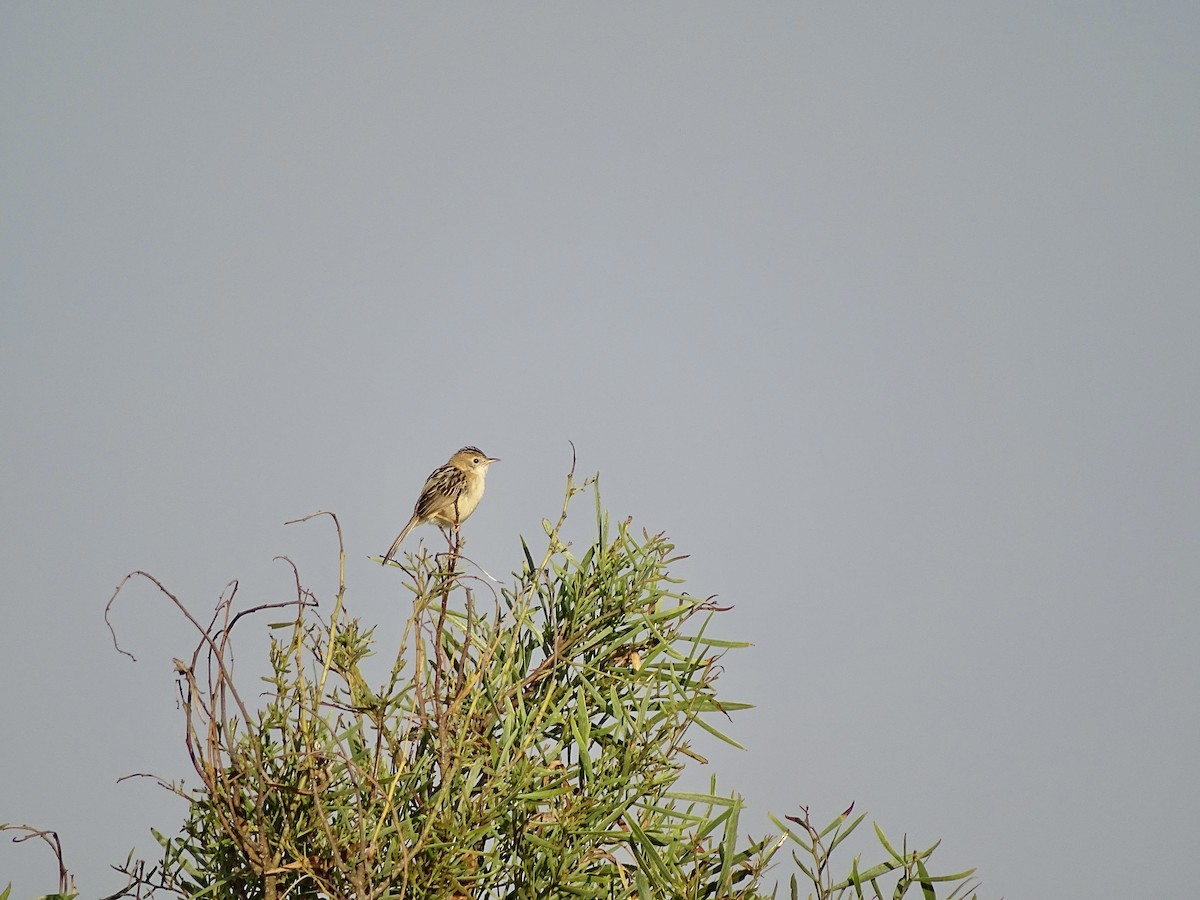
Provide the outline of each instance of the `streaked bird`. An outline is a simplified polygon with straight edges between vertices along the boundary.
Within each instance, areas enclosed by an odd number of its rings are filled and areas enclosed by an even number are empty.
[[[433,471],[425,482],[410,519],[393,543],[383,560],[385,565],[392,559],[411,530],[420,524],[433,523],[441,527],[457,528],[474,512],[484,494],[486,473],[490,464],[500,460],[489,457],[476,447],[468,446],[456,452],[447,463]]]

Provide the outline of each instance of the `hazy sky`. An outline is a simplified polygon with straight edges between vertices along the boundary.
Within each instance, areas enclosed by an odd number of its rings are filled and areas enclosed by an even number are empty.
[[[923,846],[942,836],[938,868],[978,866],[986,896],[1074,899],[1177,894],[1200,839],[1200,611],[1200,4],[1176,3],[785,3],[288,5],[6,2],[0,12],[0,496],[6,625],[0,630],[0,820],[57,829],[85,898],[114,892],[123,882],[106,867],[182,821],[182,803],[130,772],[188,776],[171,663],[194,645],[186,626],[148,587],[132,588],[112,617],[137,664],[113,652],[101,610],[124,573],[144,567],[200,612],[236,577],[246,604],[286,598],[291,575],[273,556],[288,553],[320,592],[336,583],[329,525],[282,526],[317,508],[337,511],[346,529],[350,609],[386,636],[406,615],[398,573],[372,564],[405,522],[424,476],[466,442],[502,458],[467,532],[473,556],[497,576],[519,566],[518,538],[558,509],[573,439],[583,472],[600,471],[608,509],[677,541],[689,590],[735,605],[718,630],[756,645],[726,659],[725,694],[758,704],[727,726],[748,752],[705,745],[721,788],[747,796],[743,828],[758,835],[803,803],[827,820],[853,800],[886,830]],[[54,890],[56,869],[44,846],[0,842],[0,878],[20,897]]]

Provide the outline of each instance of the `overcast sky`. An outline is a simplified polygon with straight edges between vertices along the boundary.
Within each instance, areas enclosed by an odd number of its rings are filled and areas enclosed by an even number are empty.
[[[939,869],[978,866],[985,896],[1074,899],[1178,894],[1199,843],[1200,652],[1200,4],[1178,3],[281,4],[5,3],[0,13],[0,569],[7,580],[0,643],[0,820],[57,829],[84,897],[104,896],[123,883],[108,867],[182,821],[182,804],[145,780],[115,784],[126,773],[188,776],[171,663],[194,645],[181,619],[144,585],[129,590],[112,617],[138,664],[114,653],[101,611],[127,571],[146,568],[197,610],[209,610],[232,578],[247,605],[286,597],[291,576],[272,556],[290,554],[320,592],[336,583],[335,547],[327,524],[284,527],[283,521],[321,508],[337,511],[346,529],[350,609],[386,636],[406,615],[397,572],[371,564],[402,527],[425,475],[467,442],[496,457],[484,503],[465,529],[473,556],[497,576],[519,566],[518,534],[541,538],[539,520],[558,510],[573,439],[583,473],[599,471],[608,509],[677,541],[689,590],[733,604],[718,632],[756,645],[726,659],[725,694],[758,705],[726,725],[748,751],[705,745],[721,788],[746,795],[742,827],[758,836],[803,804],[826,821],[853,800],[889,833],[923,846],[940,837]],[[0,843],[0,878],[19,898],[55,889],[56,866],[42,845]]]

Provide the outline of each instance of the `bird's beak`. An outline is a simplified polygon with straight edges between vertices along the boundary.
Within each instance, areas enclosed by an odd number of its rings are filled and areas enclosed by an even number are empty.
[[[488,458],[488,460],[489,464],[494,462],[501,461],[500,458]]]

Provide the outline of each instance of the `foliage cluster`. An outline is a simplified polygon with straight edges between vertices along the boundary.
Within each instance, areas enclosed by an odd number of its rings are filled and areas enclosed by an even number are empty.
[[[187,748],[202,786],[193,792],[168,784],[188,802],[186,822],[174,837],[154,832],[163,849],[162,860],[117,866],[130,880],[122,896],[173,895],[183,897],[510,900],[545,898],[764,898],[763,874],[785,846],[818,897],[883,897],[882,878],[894,875],[894,898],[916,885],[927,899],[943,881],[962,897],[970,874],[930,875],[927,851],[895,850],[877,828],[888,859],[836,880],[830,871],[830,854],[862,820],[845,813],[820,830],[804,815],[773,820],[780,833],[754,841],[740,836],[741,797],[679,789],[684,764],[704,761],[690,742],[697,728],[731,744],[720,723],[743,705],[718,698],[716,687],[723,653],[742,644],[712,637],[708,629],[720,606],[682,591],[668,568],[680,558],[664,535],[634,535],[627,521],[612,527],[595,490],[596,539],[579,553],[562,540],[571,498],[587,488],[571,479],[559,521],[544,523],[549,542],[539,559],[523,541],[523,561],[510,586],[502,587],[466,558],[458,534],[448,534],[446,552],[410,554],[397,568],[414,600],[400,642],[380,640],[345,610],[344,553],[339,525],[340,585],[327,618],[295,569],[295,599],[234,612],[235,585],[204,625],[160,585],[201,634],[190,660],[176,661]],[[275,618],[264,699],[252,704],[234,683],[231,638],[239,623],[269,610]],[[383,683],[371,687],[362,666],[377,648],[396,652]],[[800,882],[792,875],[789,894],[800,897]]]

